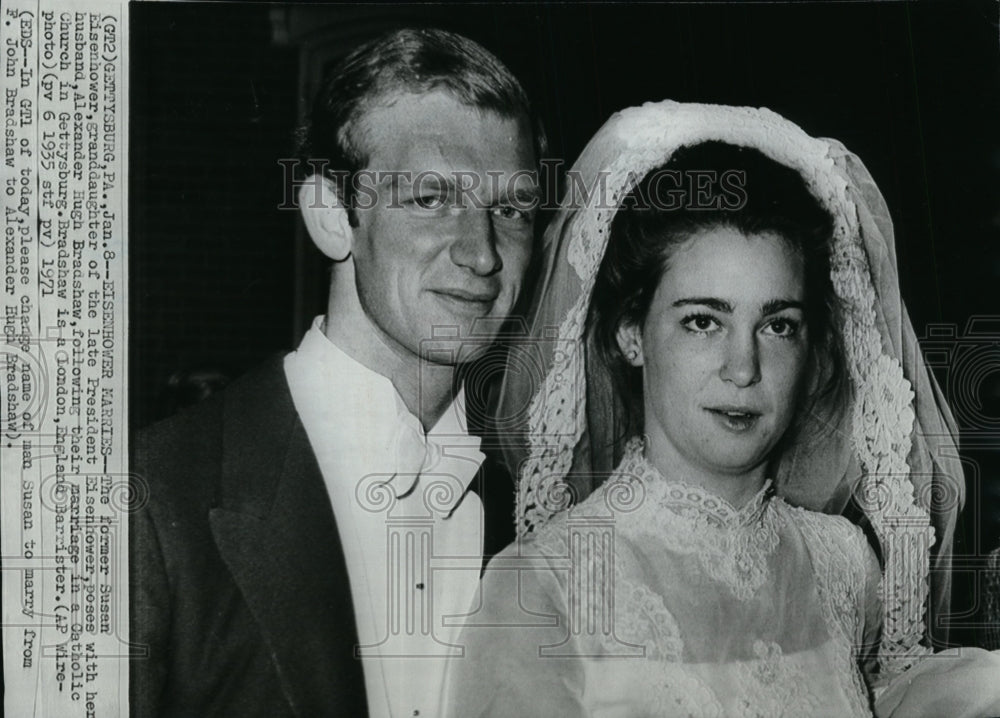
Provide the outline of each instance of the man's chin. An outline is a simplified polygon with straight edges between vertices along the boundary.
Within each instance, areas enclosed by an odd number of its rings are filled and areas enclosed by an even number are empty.
[[[495,336],[485,337],[436,337],[421,342],[420,355],[424,361],[437,365],[456,366],[475,361],[483,357],[495,343]]]
[[[425,360],[436,364],[457,365],[476,360],[485,354],[495,343],[505,320],[488,315],[477,317],[433,316],[429,331],[423,336],[428,337],[420,341],[420,356]]]

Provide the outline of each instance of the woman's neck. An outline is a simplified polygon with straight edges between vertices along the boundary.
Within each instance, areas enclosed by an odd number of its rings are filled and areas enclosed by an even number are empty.
[[[736,508],[741,508],[759,492],[766,481],[766,462],[746,469],[727,472],[712,469],[701,465],[686,457],[671,444],[666,437],[647,436],[645,444],[645,458],[669,481],[679,481],[698,486],[723,499]]]

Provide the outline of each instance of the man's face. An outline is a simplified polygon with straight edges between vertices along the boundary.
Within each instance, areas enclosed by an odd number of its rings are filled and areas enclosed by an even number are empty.
[[[355,137],[369,152],[369,164],[359,181],[368,188],[358,193],[357,211],[358,225],[353,231],[352,251],[361,308],[392,351],[448,364],[473,358],[495,338],[498,327],[514,307],[532,251],[534,210],[525,208],[538,191],[531,132],[527,122],[464,106],[441,90],[422,94],[400,94],[368,110],[356,129]]]

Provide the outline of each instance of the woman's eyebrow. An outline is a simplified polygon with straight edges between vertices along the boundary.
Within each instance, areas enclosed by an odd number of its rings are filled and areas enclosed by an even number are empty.
[[[762,306],[762,314],[767,315],[779,312],[788,309],[798,309],[804,311],[804,303],[800,301],[787,299],[775,299],[769,301]]]
[[[733,306],[727,301],[712,297],[691,297],[679,299],[673,302],[672,306],[679,307],[695,305],[708,307],[716,311],[729,314],[733,314]],[[767,315],[779,312],[788,309],[795,309],[804,310],[804,302],[788,299],[771,299],[762,306],[761,313]]]
[[[728,302],[721,299],[710,297],[693,297],[689,298],[682,298],[673,302],[672,306],[677,307],[696,305],[706,306],[720,312],[732,314],[733,310],[732,305]]]

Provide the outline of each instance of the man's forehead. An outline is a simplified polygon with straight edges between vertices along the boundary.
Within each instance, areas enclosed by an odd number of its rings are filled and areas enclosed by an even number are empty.
[[[488,171],[510,173],[533,168],[535,161],[532,143],[532,132],[527,118],[509,118],[495,112],[465,105],[443,90],[434,90],[426,93],[398,93],[389,96],[369,109],[360,120],[362,142],[366,145],[369,169],[380,171],[418,171],[431,169],[443,172],[462,170],[484,173]]]

